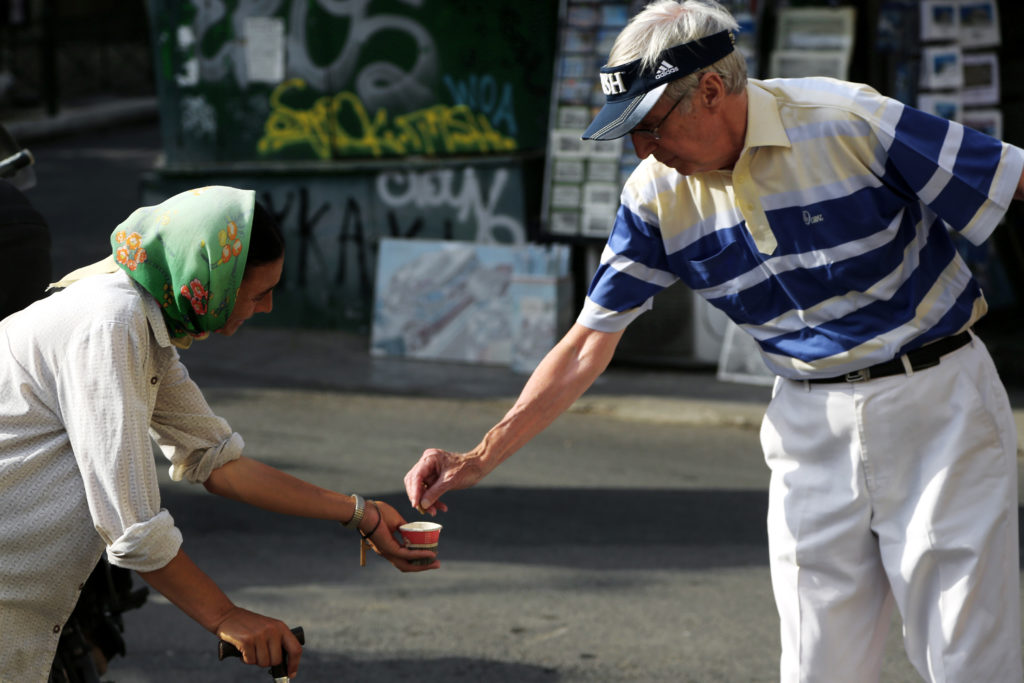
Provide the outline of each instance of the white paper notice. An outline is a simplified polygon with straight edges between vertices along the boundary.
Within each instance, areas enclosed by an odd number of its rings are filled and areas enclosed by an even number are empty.
[[[285,35],[283,19],[276,17],[258,17],[254,16],[244,19],[245,57],[249,82],[279,83],[285,79]]]

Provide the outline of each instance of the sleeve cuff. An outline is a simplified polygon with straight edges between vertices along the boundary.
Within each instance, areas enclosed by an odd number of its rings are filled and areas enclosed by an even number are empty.
[[[113,541],[107,548],[107,559],[113,565],[140,572],[154,571],[167,565],[177,554],[182,543],[182,533],[177,529],[169,512],[162,508],[159,513],[149,520],[130,525],[120,537]]]
[[[611,333],[623,330],[640,315],[653,307],[653,296],[638,307],[620,312],[605,308],[594,302],[588,296],[576,321],[583,326],[601,332],[607,332]]]
[[[180,481],[184,479],[192,483],[204,483],[214,470],[240,457],[244,448],[244,441],[238,433],[232,433],[230,437],[218,446],[205,451],[192,453],[190,458],[179,461],[172,461],[169,470],[170,476],[173,481]]]

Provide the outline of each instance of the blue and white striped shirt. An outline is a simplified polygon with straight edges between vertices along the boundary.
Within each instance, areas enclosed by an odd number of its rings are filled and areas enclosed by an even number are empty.
[[[749,81],[747,139],[734,169],[685,176],[649,157],[640,163],[625,185],[615,223],[578,321],[593,330],[618,331],[650,306],[655,293],[681,279],[757,339],[768,367],[789,378],[825,377],[861,369],[969,327],[988,310],[980,289],[957,252],[948,231],[955,230],[977,245],[991,234],[1011,202],[1024,165],[1024,151],[962,126],[906,106],[865,86],[822,78]]]

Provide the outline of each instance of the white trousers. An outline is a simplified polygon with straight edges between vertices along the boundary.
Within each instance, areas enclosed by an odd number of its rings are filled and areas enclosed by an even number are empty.
[[[978,338],[942,358],[940,365],[914,373],[856,383],[816,384],[778,379],[762,426],[761,441],[771,473],[768,521],[772,582],[781,621],[781,682],[878,682],[893,601],[901,612],[907,656],[927,681],[966,683],[1018,683],[1022,681],[1017,503],[1016,431],[1007,396],[985,347]]]

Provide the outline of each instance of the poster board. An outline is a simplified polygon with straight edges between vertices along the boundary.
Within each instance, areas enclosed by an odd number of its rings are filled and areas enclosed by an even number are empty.
[[[453,241],[385,238],[380,241],[370,346],[371,355],[504,366],[529,373],[568,328],[570,310],[569,249],[564,245],[492,245]]]

